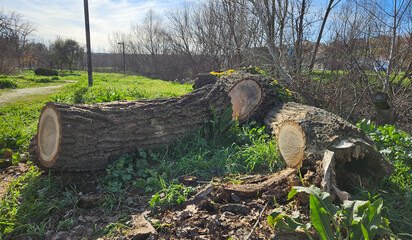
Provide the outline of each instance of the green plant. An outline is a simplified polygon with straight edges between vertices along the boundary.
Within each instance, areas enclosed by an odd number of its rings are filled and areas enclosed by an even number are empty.
[[[393,125],[377,126],[369,121],[363,120],[356,124],[373,139],[378,150],[392,162],[396,168],[395,172],[388,178],[377,181],[371,181],[375,186],[366,190],[362,185],[357,197],[366,200],[377,194],[385,200],[385,214],[392,223],[391,228],[396,234],[408,234],[412,236],[412,207],[412,148],[411,144],[412,140],[411,136],[401,131],[396,129]]]
[[[218,117],[216,112],[214,108],[211,106],[210,107],[212,114],[212,119],[208,120],[205,121],[203,125],[201,130],[205,138],[211,140],[216,140],[220,137],[224,135],[231,127],[235,125],[236,121],[232,120],[232,105],[228,108]]]
[[[184,202],[189,195],[190,193],[194,192],[194,188],[185,186],[180,184],[172,184],[168,186],[166,186],[166,184],[163,180],[161,181],[162,185],[162,190],[161,190],[154,195],[152,197],[149,203],[150,207],[154,209],[154,208],[159,207],[165,207],[170,206],[176,204],[180,204]]]
[[[283,163],[280,159],[279,154],[276,148],[276,141],[273,140],[271,136],[266,133],[264,125],[263,127],[255,126],[257,127],[251,127],[256,124],[252,122],[251,125],[242,127],[242,135],[248,139],[248,142],[243,145],[239,147],[239,151],[236,153],[236,157],[241,161],[244,161],[246,164],[246,170],[249,172],[274,172],[282,170],[284,168]]]
[[[57,70],[44,68],[38,68],[34,70],[35,75],[46,76],[58,76],[58,74]]]
[[[259,74],[259,68],[258,67],[248,66],[250,67],[246,68],[246,71],[253,74]]]
[[[42,78],[36,78],[35,77],[34,82],[39,83],[48,83],[52,82],[52,78],[50,77],[44,77]]]
[[[17,86],[17,85],[13,80],[9,79],[8,79],[6,75],[2,75],[2,76],[6,76],[6,78],[0,78],[0,89],[11,88],[16,88]]]
[[[271,84],[276,90],[277,96],[280,100],[288,102],[293,100],[292,94],[290,90],[286,88],[284,88],[278,83],[276,79],[273,79],[273,83],[272,81]]]
[[[51,176],[41,176],[41,172],[33,166],[28,169],[27,173],[16,179],[11,182],[4,197],[0,202],[0,239],[6,235],[11,234],[15,236],[20,236],[27,235],[29,231],[33,235],[40,235],[45,232],[48,223],[51,219],[51,214],[71,204],[69,202],[61,201],[58,197],[61,192],[61,184]]]
[[[84,103],[86,102],[84,96],[89,90],[89,88],[85,86],[81,87],[80,87],[76,89],[73,95],[73,102],[76,103]]]
[[[159,189],[163,186],[161,184],[162,178],[166,178],[170,170],[167,166],[160,163],[158,155],[150,152],[149,153],[139,150],[138,154],[132,153],[123,155],[117,160],[108,166],[106,170],[106,176],[101,181],[106,192],[119,193],[123,192],[129,188],[141,188],[148,192]],[[161,165],[163,169],[159,169]]]
[[[375,235],[387,235],[391,234],[389,227],[389,221],[381,215],[383,204],[382,198],[373,202],[356,200],[354,201],[344,201],[340,208],[332,204],[332,199],[329,193],[324,192],[315,186],[305,187],[295,186],[287,197],[290,199],[298,193],[306,193],[310,194],[309,200],[310,210],[310,217],[312,224],[303,224],[298,217],[286,214],[282,211],[276,210],[268,217],[269,224],[274,227],[278,227],[293,231],[300,230],[304,230],[310,239],[311,237],[308,233],[310,226],[313,225],[321,239],[373,239]]]
[[[119,93],[115,91],[110,90],[112,89],[107,89],[105,94],[102,95],[96,98],[93,102],[105,102],[118,101],[126,99],[124,98],[122,93]]]

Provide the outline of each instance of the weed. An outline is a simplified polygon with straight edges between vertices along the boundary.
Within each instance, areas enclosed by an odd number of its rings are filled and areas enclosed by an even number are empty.
[[[375,142],[377,149],[391,161],[397,169],[388,179],[384,179],[377,181],[373,181],[374,187],[367,190],[361,186],[360,190],[355,196],[365,201],[378,194],[385,201],[384,214],[392,223],[390,228],[397,234],[412,234],[412,205],[412,146],[411,144],[412,140],[411,136],[397,129],[392,125],[376,126],[369,121],[362,120],[357,126],[370,135]]]
[[[272,81],[271,84],[276,90],[277,96],[280,100],[288,102],[291,101],[293,101],[292,92],[288,89],[284,88],[278,83],[276,79],[273,79],[273,83]]]
[[[161,179],[167,177],[167,173],[170,169],[165,168],[164,171],[159,171],[156,167],[159,156],[151,152],[147,153],[140,150],[138,154],[132,153],[123,155],[117,160],[108,166],[106,170],[106,176],[101,181],[105,192],[120,193],[129,188],[140,188],[145,189],[146,192],[151,192],[159,189],[162,187],[161,183]]]
[[[162,183],[163,189],[155,194],[156,195],[153,195],[149,203],[150,207],[154,209],[158,207],[166,207],[177,204],[177,205],[181,204],[186,200],[190,193],[194,192],[194,188],[185,186],[180,184],[170,184],[168,187],[164,181]]]
[[[40,235],[44,232],[48,222],[50,221],[50,215],[53,211],[57,211],[66,205],[55,197],[60,193],[61,186],[57,182],[52,180],[50,176],[41,178],[40,173],[35,167],[30,167],[26,174],[10,183],[7,193],[0,203],[0,237],[12,233],[16,236],[25,233],[29,230],[35,235]],[[32,223],[33,221],[38,222],[35,227]]]
[[[288,196],[289,200],[299,192],[310,193],[310,218],[312,223],[302,223],[298,216],[293,216],[286,214],[280,210],[276,210],[268,217],[268,221],[271,226],[294,231],[299,230],[304,230],[308,237],[312,239],[308,231],[311,226],[315,228],[321,239],[373,239],[375,235],[383,236],[384,235],[391,235],[389,228],[389,221],[381,215],[383,204],[382,199],[378,199],[372,203],[369,201],[353,201],[345,200],[340,208],[332,204],[332,200],[330,194],[322,191],[318,188],[313,186],[309,187],[304,187],[295,186]]]
[[[94,100],[93,102],[105,102],[118,101],[126,99],[124,98],[122,93],[119,93],[115,91],[110,90],[112,89],[107,89],[105,94],[103,94],[99,97]]]
[[[128,226],[123,223],[119,222],[114,222],[116,223],[111,223],[105,227],[105,228],[103,231],[103,235],[104,235],[109,238],[113,238],[118,234],[123,234],[127,232],[126,230],[132,228]]]

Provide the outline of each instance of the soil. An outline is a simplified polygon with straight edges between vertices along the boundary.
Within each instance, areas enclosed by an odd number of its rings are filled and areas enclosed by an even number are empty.
[[[240,197],[231,190],[235,189],[239,193],[242,185],[249,186],[258,185],[280,175],[256,176],[238,177],[237,181],[232,182],[221,178],[215,178],[207,183],[199,181],[194,177],[192,182],[184,182],[197,190],[182,204],[164,208],[151,209],[148,204],[152,195],[140,190],[132,189],[122,194],[121,200],[113,204],[109,202],[115,200],[108,194],[102,193],[99,184],[99,179],[104,176],[105,171],[89,173],[69,173],[53,174],[53,181],[60,182],[65,190],[52,198],[67,199],[67,194],[74,194],[70,189],[76,189],[76,194],[70,198],[74,206],[66,209],[54,209],[50,213],[52,219],[42,237],[32,236],[24,239],[102,239],[230,239],[306,239],[306,235],[302,233],[294,233],[275,230],[268,224],[267,218],[275,207],[274,196],[279,204],[287,204],[287,195],[291,188],[286,183],[274,188],[275,192],[259,193],[252,197]],[[17,166],[7,168],[1,172],[0,179],[4,182],[8,182],[24,173],[28,168],[27,164],[22,163]],[[106,231],[107,227],[116,222],[123,222],[123,231],[114,231],[112,235]],[[61,227],[62,222],[71,220],[75,223],[67,227]],[[1,191],[3,195],[6,188],[2,186]],[[41,177],[47,177],[48,173],[44,172]],[[316,239],[314,232],[312,236]],[[109,210],[108,206],[113,206]],[[7,236],[12,238],[17,236]]]

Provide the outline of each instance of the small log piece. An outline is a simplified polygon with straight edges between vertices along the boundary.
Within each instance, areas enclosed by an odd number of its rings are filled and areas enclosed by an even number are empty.
[[[346,186],[358,179],[353,179],[354,174],[356,175],[380,177],[389,176],[394,170],[394,166],[381,154],[377,150],[373,142],[368,135],[355,126],[335,115],[327,111],[314,107],[291,102],[278,105],[269,112],[265,120],[266,125],[276,137],[279,151],[287,167],[293,167],[297,168],[301,167],[310,169],[321,176],[323,190],[330,192],[335,192],[337,196],[343,196],[346,194],[339,191],[338,186]]]
[[[159,148],[174,142],[178,138],[197,130],[211,114],[210,106],[213,106],[218,116],[231,105],[231,98],[237,105],[233,104],[234,114],[244,121],[256,110],[266,94],[262,82],[270,80],[255,75],[247,74],[233,74],[230,80],[221,78],[214,84],[209,84],[180,97],[90,104],[69,104],[50,102],[44,106],[38,124],[38,131],[32,139],[29,150],[34,162],[41,167],[62,171],[90,171],[102,169],[122,154],[134,152],[138,149],[146,150]],[[241,103],[232,99],[244,99]],[[260,94],[255,96],[249,92]]]

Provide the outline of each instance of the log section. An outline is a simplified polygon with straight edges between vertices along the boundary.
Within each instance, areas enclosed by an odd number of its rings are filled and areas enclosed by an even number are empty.
[[[335,115],[327,111],[318,108],[291,102],[291,103],[280,104],[269,112],[265,120],[266,126],[271,129],[273,135],[276,136],[279,151],[287,167],[293,167],[297,168],[302,167],[317,173],[321,178],[323,190],[330,192],[336,192],[337,197],[346,195],[339,191],[338,186],[348,185],[352,182],[358,180],[357,175],[378,177],[389,176],[394,170],[394,166],[381,154],[376,149],[373,142],[368,135],[355,126]]]
[[[122,154],[133,152],[140,148],[145,150],[159,148],[171,143],[188,133],[196,131],[211,114],[210,106],[214,107],[218,116],[231,105],[231,97],[240,99],[245,92],[261,92],[257,100],[253,95],[247,97],[253,98],[253,101],[245,101],[241,109],[245,109],[247,117],[257,109],[263,98],[265,90],[260,89],[262,79],[253,75],[244,75],[233,76],[231,81],[222,78],[214,84],[210,84],[192,92],[177,98],[170,98],[90,104],[69,104],[49,102],[44,107],[38,123],[38,132],[33,138],[29,150],[35,161],[40,167],[62,171],[89,171],[103,169],[112,161],[116,159]],[[248,107],[251,102],[254,107]],[[259,88],[251,90],[247,88]]]

